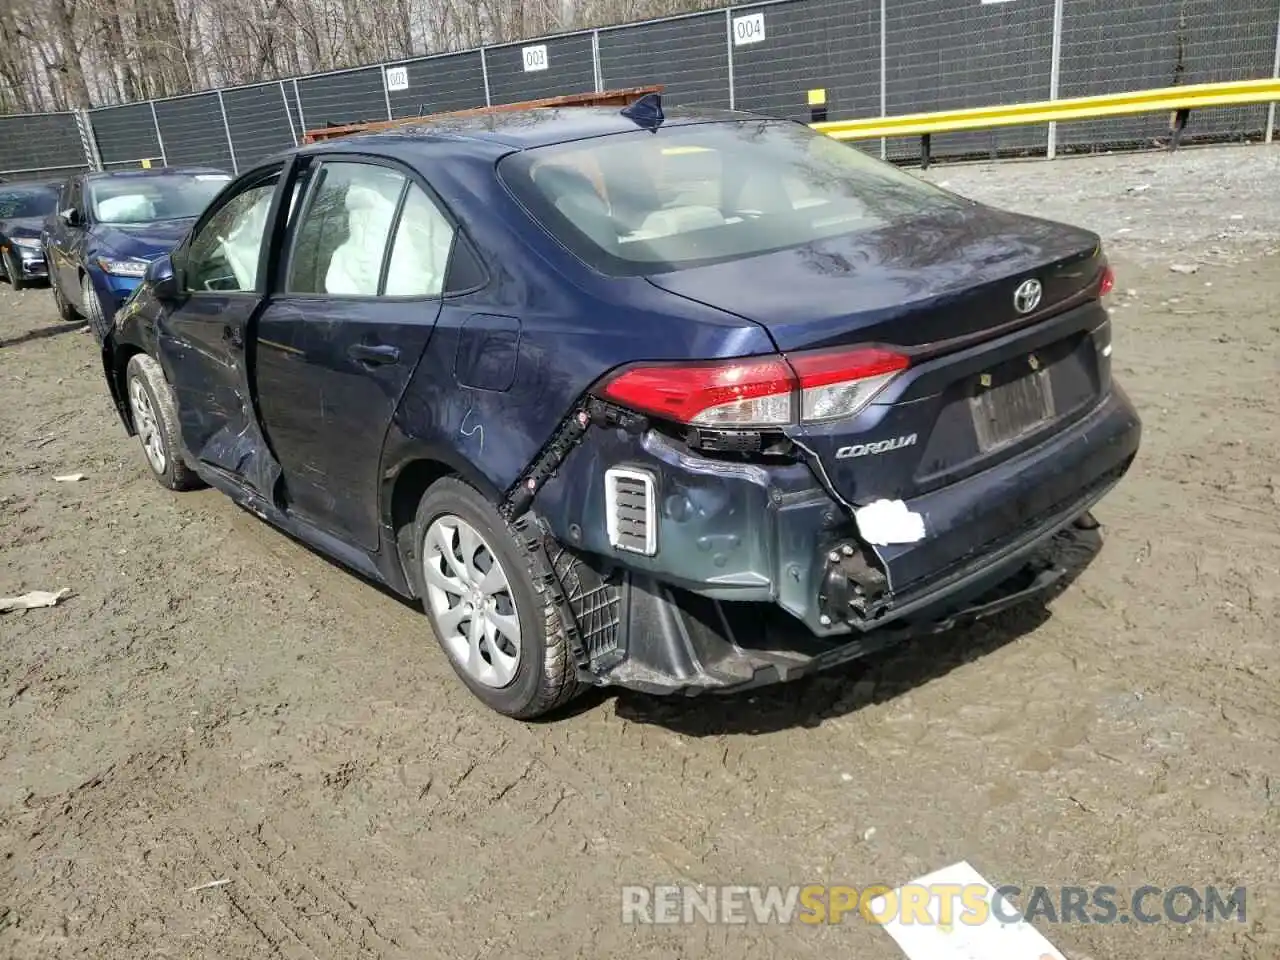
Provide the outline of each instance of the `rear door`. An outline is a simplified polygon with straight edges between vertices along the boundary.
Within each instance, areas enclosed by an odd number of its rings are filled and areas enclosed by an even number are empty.
[[[408,171],[373,158],[339,155],[312,158],[307,193],[290,239],[290,253],[278,292],[262,315],[256,339],[256,386],[265,430],[282,466],[287,507],[290,512],[366,550],[378,547],[378,475],[382,447],[391,418],[432,333],[439,311],[455,228],[429,190]]]
[[[275,220],[285,168],[278,164],[248,174],[220,196],[200,220],[187,243],[175,253],[178,279],[184,291],[180,302],[164,311],[155,324],[158,357],[175,392],[184,444],[198,460],[271,501],[280,469],[260,433],[249,381],[246,345],[250,340],[252,327],[265,301],[265,273],[269,258],[269,227]]]

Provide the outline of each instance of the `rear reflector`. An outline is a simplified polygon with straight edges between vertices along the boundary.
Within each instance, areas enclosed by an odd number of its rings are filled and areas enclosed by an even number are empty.
[[[909,366],[908,357],[877,346],[791,353],[786,359],[777,355],[700,363],[640,365],[626,368],[607,381],[599,391],[602,397],[623,406],[681,424],[728,429],[779,427],[799,422],[817,422],[851,417],[862,409],[900,372]]]
[[[1108,295],[1114,288],[1115,282],[1115,275],[1111,266],[1107,265],[1104,269],[1100,285],[1099,296],[1104,297]]]

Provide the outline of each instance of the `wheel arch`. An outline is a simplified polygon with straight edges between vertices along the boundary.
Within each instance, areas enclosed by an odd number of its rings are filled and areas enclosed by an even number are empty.
[[[127,369],[129,362],[134,355],[145,353],[144,349],[136,344],[128,342],[117,344],[109,337],[102,347],[102,357],[104,373],[113,402],[129,436],[134,436],[136,432],[128,402],[127,387]]]
[[[433,484],[446,477],[453,477],[470,485],[496,506],[503,493],[470,463],[448,451],[426,445],[411,444],[398,451],[391,465],[382,473],[381,506],[382,523],[390,533],[404,578],[414,595],[418,595],[418,584],[412,572],[415,547],[412,541],[412,532],[418,505],[422,497]]]

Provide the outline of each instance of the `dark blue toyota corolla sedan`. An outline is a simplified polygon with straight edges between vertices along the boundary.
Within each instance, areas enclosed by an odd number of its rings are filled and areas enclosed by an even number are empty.
[[[68,321],[83,315],[101,340],[112,315],[140,283],[148,263],[173,248],[207,204],[232,178],[224,172],[203,168],[159,168],[155,169],[91,173],[75,176],[64,184],[57,212],[45,221],[44,240],[52,290],[60,315]]]
[[[1125,474],[1139,446],[1140,420],[1111,374],[1110,270],[1093,233],[995,210],[948,193],[797,124],[736,113],[667,113],[651,99],[626,110],[575,108],[459,118],[310,146],[244,173],[220,194],[170,257],[159,259],[107,335],[103,356],[110,392],[159,481],[173,490],[211,483],[254,513],[423,606],[459,678],[492,709],[527,719],[559,706],[585,685],[616,684],[654,692],[729,690],[790,678],[855,657],[888,641],[989,613],[1043,592],[1063,572],[1051,551],[1097,527],[1088,510]]]

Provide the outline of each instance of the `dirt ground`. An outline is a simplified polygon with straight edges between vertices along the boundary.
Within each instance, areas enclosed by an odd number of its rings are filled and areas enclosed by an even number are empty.
[[[1019,610],[987,625],[909,645],[832,673],[738,697],[674,702],[626,693],[590,695],[559,721],[529,726],[490,715],[457,684],[422,615],[282,536],[212,491],[175,496],[159,488],[110,408],[89,335],[57,321],[48,290],[0,291],[0,595],[67,587],[75,593],[58,607],[0,616],[0,955],[18,958],[453,958],[900,957],[888,934],[855,918],[839,926],[626,926],[620,921],[620,885],[669,882],[894,885],[963,859],[995,882],[1248,887],[1246,923],[1036,925],[1071,958],[1267,959],[1280,955],[1275,866],[1280,860],[1280,606],[1280,147],[1255,146],[998,165],[935,167],[929,178],[981,199],[1090,226],[1102,232],[1118,270],[1114,368],[1145,418],[1144,445],[1132,473],[1099,507],[1105,548],[1049,610]],[[84,472],[80,483],[54,483],[53,476]]]

